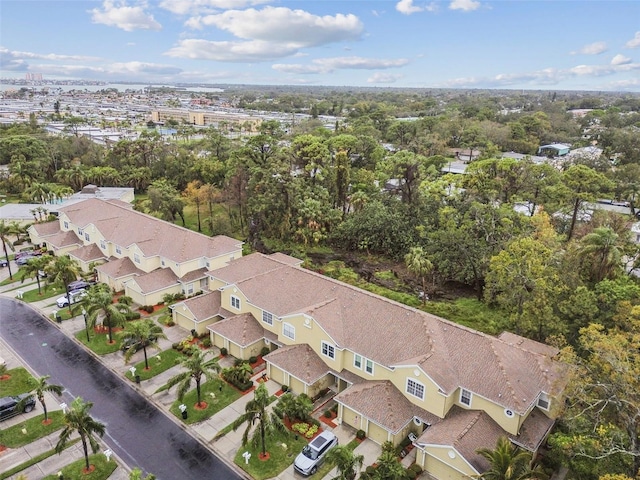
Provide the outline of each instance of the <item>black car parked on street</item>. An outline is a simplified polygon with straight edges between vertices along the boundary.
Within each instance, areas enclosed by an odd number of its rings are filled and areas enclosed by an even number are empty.
[[[35,399],[32,397],[21,405],[20,402],[25,398],[29,396],[29,393],[17,396],[9,396],[0,398],[0,421],[10,418],[21,413],[27,413],[32,411],[35,407]]]

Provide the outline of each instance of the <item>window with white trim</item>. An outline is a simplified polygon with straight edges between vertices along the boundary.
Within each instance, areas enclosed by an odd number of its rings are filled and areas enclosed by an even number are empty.
[[[539,407],[545,410],[549,410],[550,404],[550,399],[548,395],[543,392],[541,392],[537,403],[538,407]]]
[[[264,311],[262,313],[262,321],[270,325],[273,325],[273,316],[270,312]]]
[[[194,290],[194,286],[193,283],[188,283],[187,286],[186,291],[187,295],[189,295],[193,294]]]
[[[358,354],[354,354],[354,367],[359,368],[357,369],[362,369],[362,365],[363,361],[362,356]]]
[[[122,253],[121,251],[121,247],[118,245],[116,245],[115,250],[117,254],[121,254]]]
[[[82,237],[83,236],[83,232],[82,228],[78,227],[78,235]]]
[[[90,236],[89,234],[85,232],[84,236],[86,241],[90,241]]]
[[[103,250],[107,249],[106,248],[106,243],[104,239],[101,239],[100,242],[100,248]]]
[[[166,265],[165,261],[163,258],[161,261],[161,266],[165,267]]]
[[[283,323],[283,335],[288,338],[295,340],[295,327],[292,325],[288,323]]]
[[[472,393],[469,391],[465,389],[461,389],[460,398],[460,403],[467,406],[470,406],[472,397]]]
[[[323,341],[321,345],[321,350],[322,354],[332,359],[335,359],[335,346]]]
[[[135,253],[134,254],[134,262],[136,263],[140,263],[140,258],[139,254]]]
[[[239,310],[240,310],[240,305],[241,305],[239,297],[235,296],[232,295],[230,298],[231,306],[236,309]]]
[[[373,375],[374,369],[374,365],[372,360],[366,359],[365,360],[365,372],[366,372],[371,375]]]
[[[66,221],[64,221],[64,226],[65,230],[68,230],[69,228],[69,223]]]
[[[416,397],[424,401],[425,386],[421,383],[408,377],[406,385],[406,391],[407,393]]]

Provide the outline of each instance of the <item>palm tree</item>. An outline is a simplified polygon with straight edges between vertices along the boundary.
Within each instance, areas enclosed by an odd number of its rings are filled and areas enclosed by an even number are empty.
[[[128,323],[120,334],[120,336],[123,342],[129,341],[135,344],[141,345],[144,352],[145,366],[145,370],[149,369],[147,354],[147,346],[160,350],[157,340],[160,338],[166,339],[167,337],[160,326],[151,319],[146,319]],[[125,351],[125,362],[128,362],[137,349],[130,348]]]
[[[64,427],[59,436],[59,440],[54,450],[59,454],[64,450],[71,436],[77,432],[82,442],[85,459],[85,471],[89,472],[91,468],[89,462],[88,448],[87,441],[91,447],[94,454],[98,452],[100,447],[95,437],[96,434],[102,438],[106,430],[105,425],[91,417],[89,410],[93,407],[93,402],[86,402],[80,397],[76,397],[67,411],[64,415]]]
[[[54,384],[50,384],[46,381],[51,377],[49,375],[45,375],[36,380],[36,385],[30,392],[28,396],[20,402],[26,402],[30,400],[35,396],[43,407],[44,415],[44,423],[48,422],[48,413],[45,401],[44,394],[47,392],[52,393],[60,397],[64,388],[62,386]]]
[[[364,455],[354,453],[352,449],[345,445],[337,445],[328,452],[325,458],[327,462],[335,464],[339,475],[332,480],[355,480],[357,474],[363,466],[364,459]]]
[[[427,295],[426,292],[426,277],[433,269],[433,264],[428,258],[422,247],[419,246],[411,248],[410,252],[405,255],[405,263],[408,269],[415,275],[420,277],[422,285],[422,295],[423,305],[426,304]]]
[[[166,383],[168,389],[175,385],[179,384],[178,391],[178,399],[181,401],[191,385],[191,379],[195,380],[196,385],[197,397],[196,407],[202,407],[201,396],[201,382],[203,375],[208,382],[217,378],[221,368],[217,357],[206,359],[206,355],[202,350],[197,347],[192,347],[192,354],[184,359],[180,364],[187,369],[173,377]]]
[[[41,284],[40,280],[41,276],[41,272],[47,271],[46,270],[53,259],[50,255],[42,255],[42,256],[29,259],[23,267],[23,272],[21,282],[22,283],[28,278],[35,278],[37,282],[38,288],[38,293],[41,294]]]
[[[2,242],[4,252],[10,279],[13,279],[7,247],[8,246],[11,251],[16,251],[12,243],[8,238],[8,237],[12,232],[10,225],[6,224],[5,219],[0,219],[0,239]]]
[[[68,284],[76,280],[80,272],[80,268],[76,261],[71,259],[68,255],[62,255],[64,256],[54,257],[53,261],[48,266],[46,272],[48,275],[48,283],[57,283],[64,286],[69,306],[69,310],[70,312],[71,302],[69,296]]]
[[[95,326],[100,315],[103,317],[102,323],[108,327],[108,340],[110,344],[114,343],[112,332],[112,328],[124,324],[130,311],[129,305],[121,303],[113,303],[113,298],[109,287],[105,284],[98,284],[89,289],[86,295],[79,304],[86,312],[87,320],[87,324],[91,327]]]
[[[616,270],[620,268],[622,253],[619,243],[619,236],[614,230],[608,227],[599,227],[592,232],[584,236],[581,240],[580,254],[591,259],[592,267],[592,280],[596,283],[615,274]]]
[[[499,438],[495,449],[485,448],[477,450],[477,453],[481,455],[489,461],[490,465],[489,469],[477,477],[480,479],[489,480],[530,480],[539,479],[543,480],[549,477],[537,467],[533,469],[530,468],[532,457],[531,453],[520,449],[511,443],[509,439],[503,436]]]
[[[404,480],[406,477],[406,470],[400,462],[396,453],[392,450],[383,450],[383,451],[377,460],[377,467],[373,476],[374,480]]]
[[[150,473],[146,475],[143,479],[143,473],[141,469],[136,467],[130,473],[129,480],[156,480],[156,476],[155,475]]]
[[[261,445],[261,457],[266,457],[266,437],[273,434],[278,431],[282,432],[286,431],[286,427],[276,413],[272,412],[270,414],[266,411],[270,401],[270,396],[265,384],[262,382],[254,392],[254,399],[248,402],[245,407],[245,413],[239,416],[231,425],[234,431],[246,423],[247,425],[242,438],[242,446],[247,445],[252,428],[257,423],[258,427],[255,430],[252,439],[253,446]]]
[[[282,418],[286,417],[291,423],[295,420],[307,421],[309,418],[313,410],[313,403],[307,394],[304,393],[296,396],[291,393],[286,393],[280,397],[274,411]]]

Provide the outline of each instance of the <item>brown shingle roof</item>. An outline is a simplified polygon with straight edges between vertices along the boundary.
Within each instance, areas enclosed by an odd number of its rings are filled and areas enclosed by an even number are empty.
[[[252,253],[252,254],[235,259],[226,266],[209,272],[208,275],[214,278],[219,279],[228,284],[234,284],[251,277],[265,273],[275,269],[282,268],[285,264],[272,258],[273,256],[268,256],[258,253]],[[284,254],[280,257],[286,257]]]
[[[208,326],[208,329],[218,334],[243,347],[250,345],[264,338],[265,333],[264,329],[256,320],[251,313],[245,313],[225,319]]]
[[[526,413],[541,391],[554,393],[562,379],[562,371],[557,363],[531,347],[531,340],[518,345],[513,342],[515,336],[509,336],[507,341],[487,335],[298,267],[269,264],[260,258],[259,267],[252,270],[249,262],[235,261],[227,269],[240,265],[228,279],[243,278],[235,283],[251,303],[280,317],[300,313],[308,314],[327,332],[340,348],[346,348],[386,366],[417,365],[439,385],[446,395],[462,387],[522,414]],[[541,347],[540,352],[551,351]]]
[[[182,263],[193,259],[202,257],[213,258],[239,250],[242,242],[226,236],[209,237],[172,224],[122,206],[118,204],[97,199],[90,199],[61,208],[60,212],[65,213],[74,224],[84,229],[93,224],[104,236],[107,240],[123,247],[128,247],[135,244],[140,248],[146,257],[161,256],[177,263]]]
[[[48,236],[45,240],[48,244],[53,246],[57,248],[62,248],[71,246],[75,245],[80,246],[83,244],[73,232],[68,231],[66,232],[61,232]]]
[[[194,270],[184,275],[180,278],[180,282],[185,283],[186,283],[201,279],[206,278],[206,275],[207,269],[203,268],[195,270]]]
[[[40,237],[44,237],[55,234],[60,233],[60,225],[58,220],[44,223],[39,223],[33,224],[30,228],[34,229]]]
[[[101,250],[95,244],[91,244],[79,248],[69,252],[69,255],[74,257],[82,261],[87,262],[102,260],[106,260],[107,258]]]
[[[394,433],[398,432],[416,417],[420,418],[425,423],[434,424],[440,421],[438,417],[418,407],[412,403],[389,381],[366,381],[353,385],[334,397],[334,400],[360,413],[377,424]]]
[[[138,284],[142,293],[150,293],[176,285],[178,281],[177,277],[170,268],[161,268],[148,273],[143,274],[130,280]]]
[[[133,262],[127,257],[121,258],[111,258],[107,263],[97,266],[96,270],[105,274],[112,278],[117,279],[134,274],[139,275],[144,275],[145,272],[137,268]]]
[[[207,320],[213,317],[218,316],[225,318],[227,311],[221,308],[221,291],[214,291],[206,294],[199,295],[175,304],[172,308],[176,309],[187,308],[192,314],[196,322]]]
[[[289,373],[309,385],[311,385],[331,371],[328,367],[308,345],[303,344],[286,346],[273,351],[264,357],[265,360],[277,367]]]

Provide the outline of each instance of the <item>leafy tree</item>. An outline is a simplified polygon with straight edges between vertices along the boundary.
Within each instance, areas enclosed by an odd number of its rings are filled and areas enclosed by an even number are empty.
[[[381,454],[376,461],[377,466],[373,475],[373,480],[404,480],[406,477],[406,471],[402,464],[401,464],[395,451],[383,449]]]
[[[129,476],[129,480],[156,480],[156,476],[155,475],[150,473],[143,477],[143,473],[141,469],[136,467],[136,468],[132,469]]]
[[[415,247],[412,247],[410,251],[405,256],[405,264],[410,271],[421,279],[422,287],[422,295],[423,305],[426,304],[427,295],[426,284],[426,276],[432,272],[434,266],[423,249],[419,246]]]
[[[354,453],[354,451],[346,445],[337,445],[328,452],[325,457],[326,462],[334,464],[338,471],[338,476],[333,478],[333,480],[355,480],[356,476],[363,465],[364,459],[364,455]]]
[[[162,329],[157,323],[150,319],[144,319],[137,321],[129,322],[125,325],[124,330],[120,332],[120,336],[123,342],[130,341],[141,345],[144,353],[145,365],[145,370],[149,369],[147,353],[147,346],[159,350],[158,340],[167,338]],[[129,361],[135,352],[135,348],[128,348],[125,353],[125,362]]]
[[[246,423],[246,428],[242,437],[242,446],[247,445],[253,426],[257,424],[252,437],[252,444],[256,446],[260,445],[262,456],[266,456],[266,438],[278,432],[283,432],[287,429],[275,412],[268,413],[267,408],[270,403],[270,396],[265,384],[261,383],[254,391],[254,398],[245,404],[245,412],[232,422],[231,426],[234,431]]]
[[[600,227],[583,237],[580,242],[579,254],[584,258],[589,260],[590,271],[590,279],[595,283],[614,276],[621,271],[622,263],[621,264],[622,252],[620,239],[613,229],[606,227]]]
[[[184,227],[185,221],[183,213],[184,204],[177,190],[165,179],[161,179],[153,182],[148,190],[148,199],[145,204],[146,208],[152,213],[158,214],[162,218],[173,223],[178,215],[181,219]]]
[[[295,420],[306,421],[309,419],[313,410],[313,403],[309,397],[305,394],[295,395],[289,392],[282,395],[279,399],[274,409],[274,410],[280,417],[284,418],[286,417],[290,422],[294,422]]]
[[[612,189],[613,185],[605,176],[586,166],[582,165],[571,165],[563,174],[562,181],[566,189],[565,196],[572,202],[572,209],[571,222],[567,234],[567,239],[570,240],[573,235],[579,211],[585,202],[593,201],[600,195]]]
[[[76,433],[79,435],[82,443],[85,460],[85,471],[90,471],[88,448],[88,442],[94,454],[98,452],[100,448],[95,436],[103,437],[106,431],[105,425],[91,417],[89,412],[94,403],[88,401],[86,402],[80,397],[76,397],[69,408],[64,415],[64,426],[59,436],[59,440],[56,445],[55,450],[59,455],[64,450],[71,437]]]
[[[585,353],[579,357],[568,353],[567,358],[577,366],[570,378],[565,392],[566,400],[566,411],[563,416],[566,431],[555,435],[554,443],[569,458],[586,460],[588,468],[595,464],[606,463],[608,470],[595,470],[604,473],[621,473],[633,477],[640,469],[640,349],[640,308],[634,307],[621,326],[606,330],[601,324],[592,324],[580,331],[579,349]],[[577,468],[575,460],[572,465]]]
[[[532,459],[531,453],[520,449],[511,443],[507,437],[500,437],[497,442],[495,449],[485,448],[480,449],[476,452],[481,455],[490,462],[490,468],[479,476],[478,478],[485,480],[530,480],[539,479],[543,480],[549,477],[537,467],[532,469],[530,467]]]
[[[44,393],[52,393],[60,397],[62,394],[64,388],[62,386],[48,383],[47,380],[51,377],[48,375],[37,378],[35,386],[21,402],[26,402],[36,397],[42,406],[44,413],[44,422],[47,422],[48,418],[48,413],[45,400]]]
[[[191,385],[191,381],[195,380],[197,395],[197,401],[196,406],[201,406],[201,381],[203,376],[207,381],[211,381],[217,377],[221,369],[217,357],[206,359],[206,354],[200,349],[196,347],[192,347],[192,354],[184,358],[180,364],[186,370],[170,378],[166,385],[168,389],[178,384],[178,399],[182,400],[187,392]]]

